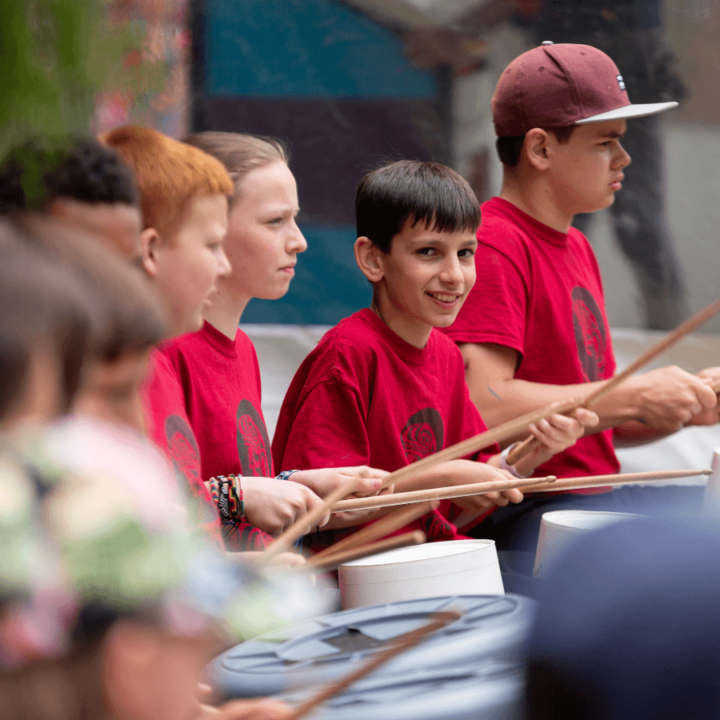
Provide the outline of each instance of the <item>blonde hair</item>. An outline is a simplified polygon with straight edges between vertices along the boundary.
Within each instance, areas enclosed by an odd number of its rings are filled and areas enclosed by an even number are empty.
[[[193,134],[185,138],[183,142],[212,156],[221,162],[229,173],[234,185],[234,191],[230,205],[239,198],[240,186],[243,180],[251,171],[280,161],[289,164],[290,154],[287,148],[280,140],[264,136],[227,132],[210,131]]]
[[[171,233],[180,221],[189,201],[196,196],[217,194],[232,195],[234,190],[233,182],[220,161],[197,148],[180,142],[152,129],[129,125],[112,130],[101,137],[101,141],[116,151],[122,159],[135,172],[135,180],[139,190],[144,228],[156,228],[160,232]]]

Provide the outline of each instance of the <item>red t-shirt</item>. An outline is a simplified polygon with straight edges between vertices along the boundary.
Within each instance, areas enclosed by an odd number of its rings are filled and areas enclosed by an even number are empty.
[[[326,334],[301,365],[290,386],[281,408],[273,444],[275,467],[283,470],[362,465],[393,471],[485,430],[485,425],[469,397],[462,358],[455,345],[434,329],[423,350],[408,344],[389,328],[370,309],[364,309],[344,320]],[[457,528],[447,520],[460,515],[461,509],[445,501],[440,509],[423,517],[410,528],[421,528],[432,541],[458,538]],[[326,544],[341,536],[340,531],[330,532],[317,545]],[[488,449],[490,454],[498,451],[496,446]]]
[[[200,470],[200,455],[197,442],[186,415],[183,392],[175,371],[159,349],[155,349],[151,354],[148,374],[142,388],[142,398],[148,436],[166,455],[171,462],[180,487],[184,491],[188,489],[196,501],[191,507],[194,522],[203,526],[214,540],[218,541],[220,524],[217,510],[208,490],[202,481]]]
[[[248,476],[273,477],[269,438],[261,407],[261,380],[256,351],[249,337],[239,329],[233,341],[207,322],[200,331],[180,336],[163,347],[163,353],[174,369],[181,383],[185,409],[200,449],[202,479],[206,480],[213,476],[233,474]],[[272,541],[272,537],[245,521],[222,526],[227,550],[263,550]]]
[[[477,280],[453,325],[443,331],[456,343],[494,343],[514,349],[521,355],[515,378],[539,383],[565,385],[596,381],[613,377],[615,362],[605,310],[601,276],[593,250],[583,234],[573,227],[565,234],[546,226],[503,199],[494,198],[482,205],[482,223],[478,232],[479,245],[476,255]],[[616,473],[620,469],[613,445],[613,430],[608,430],[579,439],[577,443],[536,470],[536,475],[549,474],[566,477]],[[602,487],[578,492],[603,492]]]

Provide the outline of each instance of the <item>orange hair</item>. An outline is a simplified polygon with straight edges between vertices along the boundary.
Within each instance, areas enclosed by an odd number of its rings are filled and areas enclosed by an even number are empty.
[[[199,149],[177,141],[153,129],[127,125],[110,131],[101,137],[101,141],[116,151],[124,162],[134,170],[136,183],[139,189],[144,228],[154,228],[161,232],[172,233],[180,221],[189,201],[195,196],[217,194],[232,195],[234,190],[232,181],[222,163]]]

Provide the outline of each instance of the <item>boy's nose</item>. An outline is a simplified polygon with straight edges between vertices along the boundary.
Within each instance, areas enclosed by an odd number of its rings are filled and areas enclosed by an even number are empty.
[[[628,166],[632,161],[632,159],[628,152],[620,144],[619,150],[620,150],[616,158],[615,157],[614,168],[621,169]]]
[[[229,275],[231,271],[231,265],[229,259],[226,254],[224,249],[221,249],[219,254],[218,261],[218,268],[217,273],[218,277],[225,277]]]
[[[454,285],[462,283],[464,279],[464,276],[457,257],[451,256],[443,265],[439,278],[443,282]]]
[[[288,245],[287,250],[289,252],[301,253],[307,250],[308,244],[302,232],[296,224]]]

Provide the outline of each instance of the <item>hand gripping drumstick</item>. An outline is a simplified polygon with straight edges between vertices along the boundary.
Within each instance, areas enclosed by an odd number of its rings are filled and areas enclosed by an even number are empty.
[[[395,638],[395,644],[388,648],[371,659],[357,670],[330,684],[296,708],[285,720],[299,720],[307,715],[319,705],[341,692],[354,683],[415,645],[432,633],[461,618],[460,612],[436,612],[431,622],[415,630]]]
[[[580,406],[582,401],[574,399],[553,403],[543,408],[526,414],[446,448],[393,472],[385,478],[382,488],[388,487],[400,481],[409,479],[442,462],[458,459],[483,449],[497,442],[501,442],[526,429],[528,425],[556,413],[565,413]]]
[[[577,404],[567,415],[573,418],[575,409],[582,407],[589,407],[617,388],[623,382],[637,371],[673,346],[686,335],[695,330],[720,311],[720,300],[716,300],[705,308],[680,325],[671,333],[637,358],[632,364],[583,401]],[[517,462],[542,445],[541,442],[531,436],[516,446],[508,455],[506,462],[513,467]]]
[[[299,518],[272,543],[258,558],[255,562],[263,565],[279,554],[290,549],[296,540],[308,532],[318,520],[342,498],[352,493],[361,478],[353,477],[329,494],[321,505]]]
[[[569,400],[554,403],[542,409],[534,411],[463,441],[397,470],[386,477],[381,488],[387,488],[400,480],[410,478],[441,462],[459,458],[482,449],[494,443],[512,436],[526,428],[529,424],[557,412],[566,412],[578,406],[578,400]],[[352,479],[326,497],[324,503],[313,511],[300,518],[265,550],[256,562],[264,564],[280,553],[288,550],[297,539],[307,532],[320,517],[339,500],[353,492],[358,479]]]
[[[332,512],[354,511],[363,510],[436,500],[450,499],[518,488],[526,488],[531,492],[534,485],[552,485],[555,480],[555,475],[539,478],[490,481],[486,482],[436,488],[340,501],[332,508]]]

